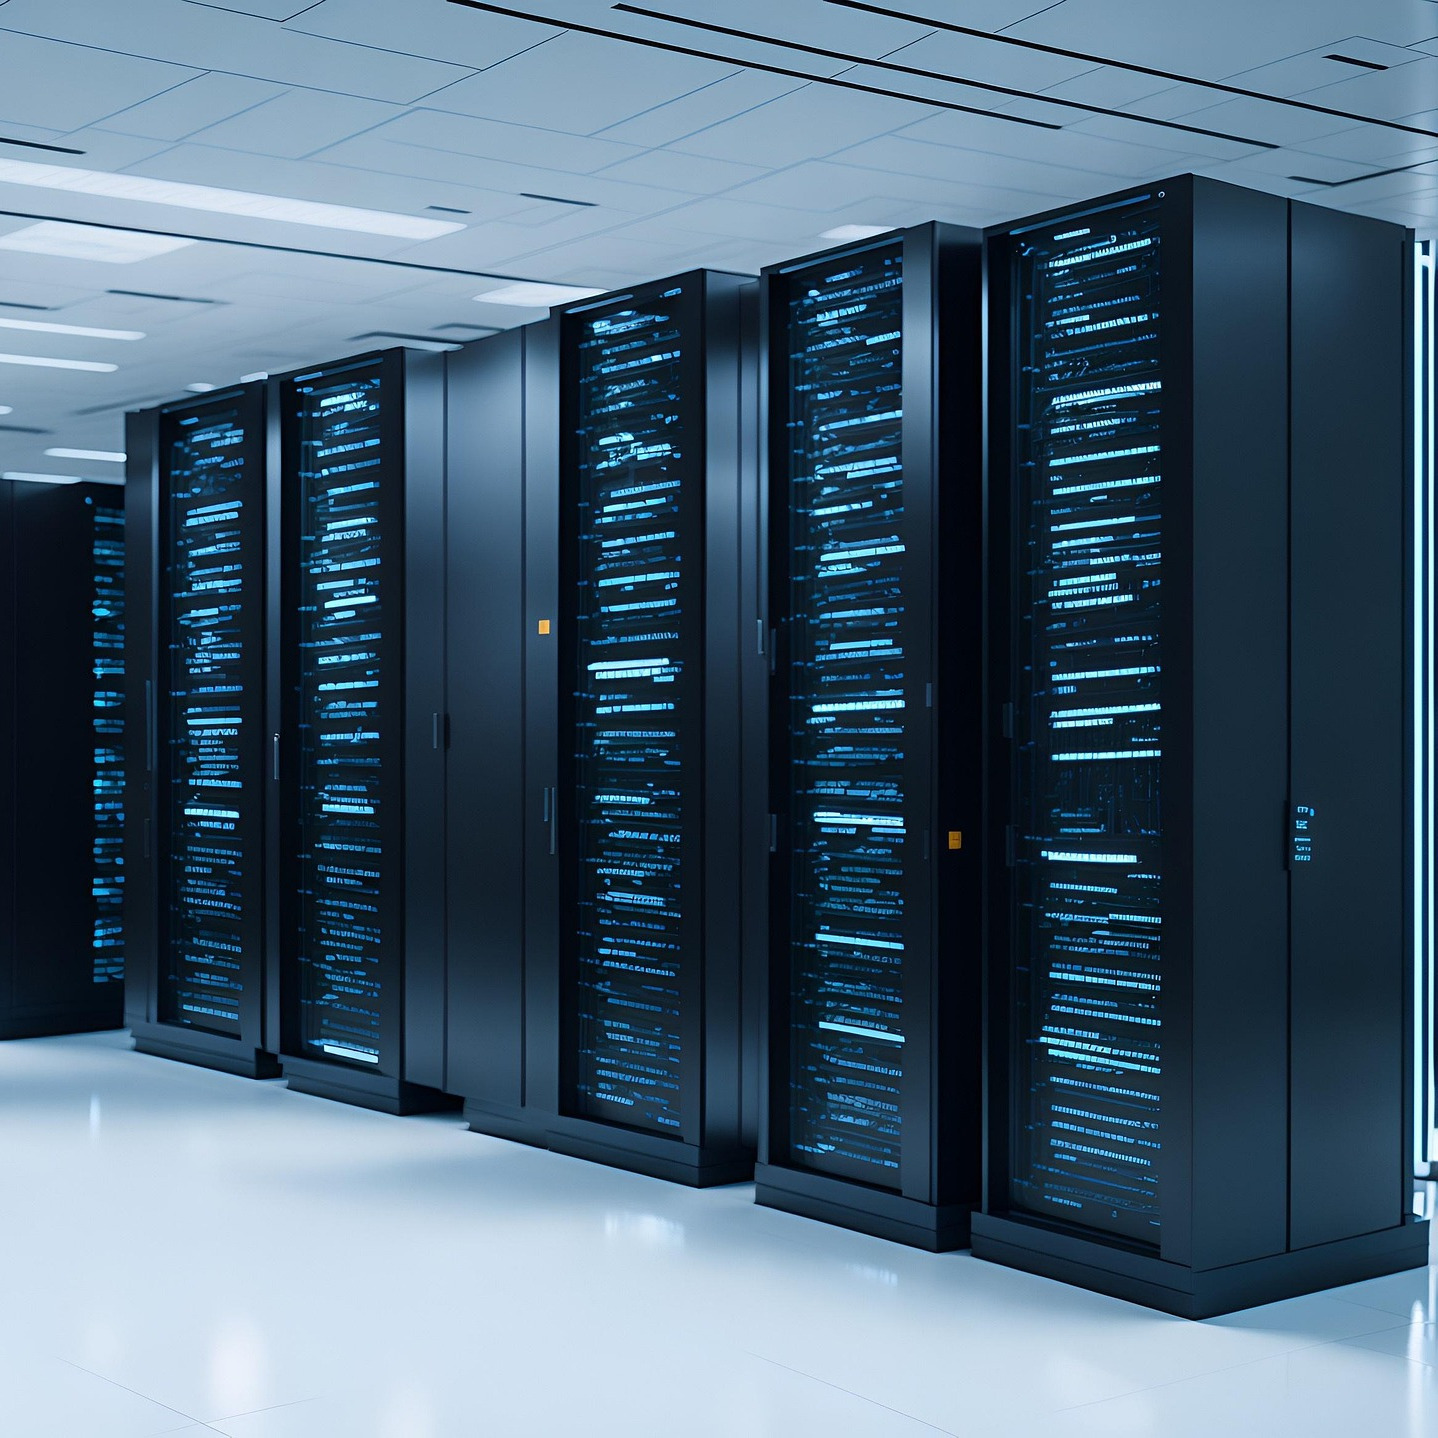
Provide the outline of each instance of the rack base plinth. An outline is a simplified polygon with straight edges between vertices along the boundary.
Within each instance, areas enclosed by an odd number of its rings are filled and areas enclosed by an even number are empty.
[[[1415,1218],[1395,1228],[1215,1269],[1195,1270],[1096,1239],[1065,1232],[1035,1220],[974,1214],[972,1248],[976,1257],[1061,1281],[1192,1320],[1208,1318],[1428,1265],[1429,1223]]]
[[[551,1116],[547,1122],[546,1143],[551,1151],[683,1185],[700,1188],[746,1182],[753,1177],[754,1161],[752,1150],[705,1147],[577,1118]]]
[[[199,1033],[169,1025],[133,1024],[131,1028],[135,1051],[148,1055],[204,1067],[238,1076],[262,1080],[280,1077],[280,1064],[273,1054],[220,1036]]]
[[[968,1246],[972,1205],[932,1205],[844,1179],[763,1163],[755,1168],[757,1204],[932,1252],[943,1252]]]
[[[523,1111],[480,1107],[465,1103],[462,1114],[472,1132],[541,1148],[548,1148],[548,1134],[543,1122],[537,1122]]]
[[[408,1115],[459,1109],[462,1100],[434,1089],[392,1077],[351,1070],[312,1061],[284,1056],[280,1060],[282,1074],[290,1088],[296,1092],[346,1103],[394,1115]]]
[[[116,1030],[122,1028],[123,1020],[115,1004],[106,1004],[102,1006],[40,1008],[0,1013],[0,1040],[24,1039]]]

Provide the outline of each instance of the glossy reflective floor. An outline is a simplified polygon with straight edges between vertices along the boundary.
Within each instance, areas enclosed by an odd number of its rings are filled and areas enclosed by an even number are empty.
[[[0,1325],[0,1433],[6,1438],[137,1438],[168,1433],[246,1438],[714,1438],[848,1438],[1139,1435],[1143,1438],[1430,1437],[1438,1432],[1438,1301],[1432,1268],[1196,1325],[954,1255],[934,1257],[752,1206],[749,1187],[695,1192],[466,1133],[456,1119],[395,1119],[131,1053],[120,1035],[0,1044],[0,1207],[6,1239]]]

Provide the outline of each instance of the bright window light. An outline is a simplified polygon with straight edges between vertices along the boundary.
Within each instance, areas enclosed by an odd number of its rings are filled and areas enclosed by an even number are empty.
[[[195,244],[194,240],[61,222],[44,221],[0,237],[0,249],[106,263],[129,264],[166,254]]]
[[[5,364],[101,373],[113,373],[119,367],[113,363],[63,359],[0,353],[0,364]]]
[[[145,332],[64,324],[60,323],[0,318],[0,328],[32,332],[121,341],[139,341],[146,338]]]
[[[264,220],[415,240],[430,240],[466,228],[456,221],[419,218],[401,214],[187,183],[16,160],[0,159],[0,182]]]
[[[602,294],[602,290],[582,287],[536,282],[519,282],[474,296],[475,300],[482,303],[537,309],[545,309],[567,302],[589,298]]]
[[[840,242],[859,241],[891,232],[895,227],[891,226],[860,224],[846,224],[822,232],[818,238]]]
[[[44,450],[46,457],[114,463],[124,463],[127,457],[124,452],[116,452],[57,447]]]
[[[7,471],[0,474],[0,478],[11,481],[66,485],[84,482],[80,477],[56,474],[25,472]]]

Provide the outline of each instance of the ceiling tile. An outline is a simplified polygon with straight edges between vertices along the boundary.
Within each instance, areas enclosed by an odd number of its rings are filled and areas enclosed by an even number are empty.
[[[304,11],[313,0],[184,0],[189,4],[278,21],[287,20]]]
[[[264,155],[296,159],[311,155],[360,132],[378,127],[404,113],[400,106],[352,96],[289,90],[252,108],[210,126],[192,135],[197,142]]]
[[[64,132],[79,129],[193,78],[196,71],[170,64],[9,32],[0,27],[0,120],[38,126]]]
[[[375,4],[373,0],[324,0],[318,5],[310,4],[286,27],[294,31],[457,64],[479,71],[562,32],[556,28],[460,7],[443,0],[403,0],[402,4]]]
[[[1338,54],[1387,66],[1402,65],[1421,58],[1411,50],[1384,44],[1358,36],[1349,36],[1267,65],[1239,72],[1229,78],[1229,83],[1270,94],[1289,97],[1363,73],[1359,68],[1328,57]]]
[[[711,126],[744,114],[781,96],[805,89],[808,82],[751,71],[734,74],[689,93],[674,101],[654,107],[607,127],[602,138],[649,146],[667,145]]]
[[[282,86],[245,77],[220,73],[209,73],[200,75],[161,94],[107,117],[103,122],[103,128],[117,133],[174,142],[249,108],[288,93]]]
[[[405,145],[426,147],[451,154],[491,159],[569,173],[591,173],[642,153],[641,146],[587,136],[421,108],[412,111],[372,132],[373,138]]]
[[[913,123],[923,117],[923,109],[899,100],[809,86],[683,138],[672,146],[676,150],[773,168],[821,156]]]
[[[156,59],[192,67],[400,103],[410,103],[469,74],[468,67],[308,35],[266,19],[169,0],[125,0],[124,5],[57,4],[52,0],[10,0],[0,15],[0,27],[77,42],[128,56],[140,47]]]
[[[763,176],[770,173],[758,166],[662,149],[655,149],[611,165],[601,172],[603,177],[700,194],[712,194]]]
[[[593,133],[725,77],[734,69],[706,61],[626,45],[618,41],[569,32],[435,93],[426,101],[428,107],[582,134]]]
[[[1368,72],[1302,93],[1302,98],[1307,101],[1383,118],[1397,118],[1433,108],[1438,101],[1438,57],[1426,56],[1409,64],[1381,72]]]

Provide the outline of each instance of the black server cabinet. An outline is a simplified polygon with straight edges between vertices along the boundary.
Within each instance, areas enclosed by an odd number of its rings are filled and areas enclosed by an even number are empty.
[[[553,323],[543,321],[480,340],[448,356],[448,498],[446,531],[448,750],[446,820],[448,970],[443,1089],[463,1097],[466,1115],[476,1129],[542,1144],[545,1130],[529,1116],[526,1087],[527,1015],[525,944],[526,821],[525,782],[526,744],[531,727],[553,743],[552,717],[541,727],[543,710],[531,711],[525,700],[525,591],[526,473],[533,454],[546,474],[557,443],[557,379]]]
[[[116,1028],[122,1023],[125,938],[123,922],[124,765],[124,490],[109,485],[0,481],[0,814],[0,1033],[2,1039]]]
[[[278,1074],[267,1018],[273,982],[265,944],[265,845],[272,751],[266,703],[267,515],[268,441],[264,387],[254,384],[127,416],[131,612],[137,656],[130,685],[135,714],[137,795],[127,900],[130,955],[126,984],[127,1020],[139,1051],[259,1078]]]
[[[964,1244],[979,1195],[980,1031],[982,504],[982,236],[976,231],[929,224],[766,270],[763,303],[773,676],[770,701],[771,915],[764,1118],[756,1189],[759,1202],[936,1251]]]
[[[270,403],[276,423],[271,475],[272,632],[271,732],[279,801],[272,806],[270,942],[279,959],[279,1052],[291,1088],[395,1113],[443,1106],[445,910],[444,834],[446,717],[444,659],[445,356],[394,350],[362,356],[271,380]]]
[[[741,593],[741,550],[756,542],[757,495],[752,453],[752,366],[742,342],[754,281],[714,272],[695,272],[568,308],[528,342],[525,465],[524,679],[525,931],[523,1108],[470,1101],[472,1125],[696,1187],[740,1180],[752,1172],[754,1076],[744,1050],[746,997],[741,851],[760,833],[757,815],[745,835],[739,777],[755,728],[758,607]]]
[[[973,1221],[974,1253],[1194,1318],[1426,1263],[1428,1226],[1412,1218],[1409,712],[1411,244],[1401,228],[1189,177],[1027,221],[991,238],[994,400],[993,607],[1013,622],[994,639],[991,989],[986,1207]]]

